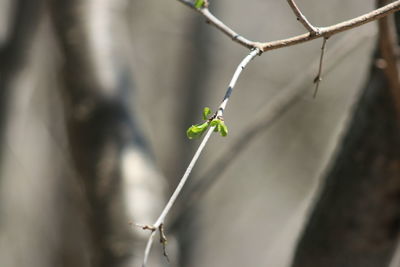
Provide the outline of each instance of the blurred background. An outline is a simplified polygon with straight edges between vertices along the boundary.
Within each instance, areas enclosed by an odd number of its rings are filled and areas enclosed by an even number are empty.
[[[176,1],[102,0],[70,1],[44,0],[0,0],[0,267],[36,267],[141,266],[145,244],[149,233],[129,223],[153,224],[184,171],[200,141],[186,139],[186,130],[191,124],[200,123],[203,106],[217,109],[236,66],[249,52],[206,23],[203,17]],[[265,53],[252,61],[242,74],[224,116],[230,131],[227,138],[213,136],[165,225],[170,263],[163,258],[161,246],[156,241],[152,250],[149,266],[272,266],[277,267],[346,266],[400,266],[396,252],[400,218],[400,103],[395,93],[400,87],[392,72],[397,72],[396,59],[389,52],[398,50],[394,16],[379,23],[375,22],[331,37],[327,43],[322,81],[316,99],[313,93],[322,39]],[[210,11],[242,35],[252,40],[271,41],[306,32],[285,1],[259,1],[222,0],[210,2]],[[313,25],[327,26],[361,15],[389,1],[356,0],[346,1],[297,0],[297,4]]]

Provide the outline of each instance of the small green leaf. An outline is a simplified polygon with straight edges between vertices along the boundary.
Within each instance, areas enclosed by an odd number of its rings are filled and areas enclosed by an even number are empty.
[[[219,125],[220,129],[218,131],[220,132],[221,136],[225,137],[226,136],[228,135],[228,129],[224,122],[222,120],[221,123]]]
[[[204,3],[204,0],[196,0],[194,4],[195,8],[199,9],[203,7]]]
[[[210,125],[211,127],[218,126],[221,122],[221,120],[217,119],[215,119],[211,121]]]
[[[188,129],[186,133],[187,133],[187,137],[190,139],[199,138],[207,129],[209,125],[209,122],[203,122],[205,123],[193,125]]]
[[[211,109],[209,107],[205,107],[203,111],[203,118],[204,120],[208,120],[208,116],[212,113]]]

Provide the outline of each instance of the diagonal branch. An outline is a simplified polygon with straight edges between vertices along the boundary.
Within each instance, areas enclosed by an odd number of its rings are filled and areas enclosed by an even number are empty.
[[[166,217],[180,194],[192,171],[192,170],[206,145],[213,132],[214,132],[215,126],[212,126],[207,132],[189,164],[185,172],[172,195],[158,218],[156,221],[149,229],[159,229],[164,222]],[[217,116],[222,116],[238,79],[241,73],[250,61],[260,54],[260,50],[254,49],[244,58],[238,66],[230,82],[222,102],[219,107],[217,112]],[[156,230],[152,230],[152,232],[147,243],[145,253],[144,261],[142,266],[145,267],[147,263],[148,256],[152,245]]]
[[[208,6],[204,6],[200,8],[196,8],[194,4],[190,1],[186,0],[177,0],[182,3],[203,15],[206,19],[208,23],[212,25],[229,37],[234,41],[250,49],[257,48],[259,47],[259,43],[247,39],[242,36],[229,27],[211,13],[207,7]]]
[[[307,19],[297,6],[294,0],[287,0],[289,5],[293,11],[297,18],[297,20],[301,22],[305,28],[309,31],[311,35],[317,35],[319,34],[319,30],[318,28],[313,26]]]

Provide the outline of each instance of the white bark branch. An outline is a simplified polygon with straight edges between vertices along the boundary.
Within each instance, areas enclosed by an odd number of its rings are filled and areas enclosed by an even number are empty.
[[[192,170],[206,145],[213,132],[214,132],[215,126],[214,127],[210,127],[194,155],[181,179],[172,195],[167,203],[165,207],[156,221],[150,228],[155,229],[159,229],[160,225],[164,223],[165,219],[181,192],[192,171]],[[232,92],[240,75],[243,70],[247,65],[256,55],[260,54],[260,50],[254,49],[244,58],[238,66],[229,84],[228,88],[222,101],[219,107],[217,112],[217,116],[222,116],[229,100]],[[155,234],[156,230],[152,230],[152,232],[147,243],[145,253],[143,264],[142,266],[146,267],[149,255]]]

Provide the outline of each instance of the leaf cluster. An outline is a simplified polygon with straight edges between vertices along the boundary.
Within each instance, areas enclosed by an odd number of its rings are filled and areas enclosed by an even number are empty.
[[[216,114],[215,114],[209,118],[209,115],[213,113],[212,112],[210,108],[206,107],[205,107],[203,111],[203,118],[205,122],[199,124],[193,125],[186,131],[187,136],[189,139],[193,139],[201,137],[204,132],[210,127],[215,127],[214,130],[215,132],[219,132],[221,136],[225,137],[228,133],[228,129],[223,120],[222,117],[217,117]]]

